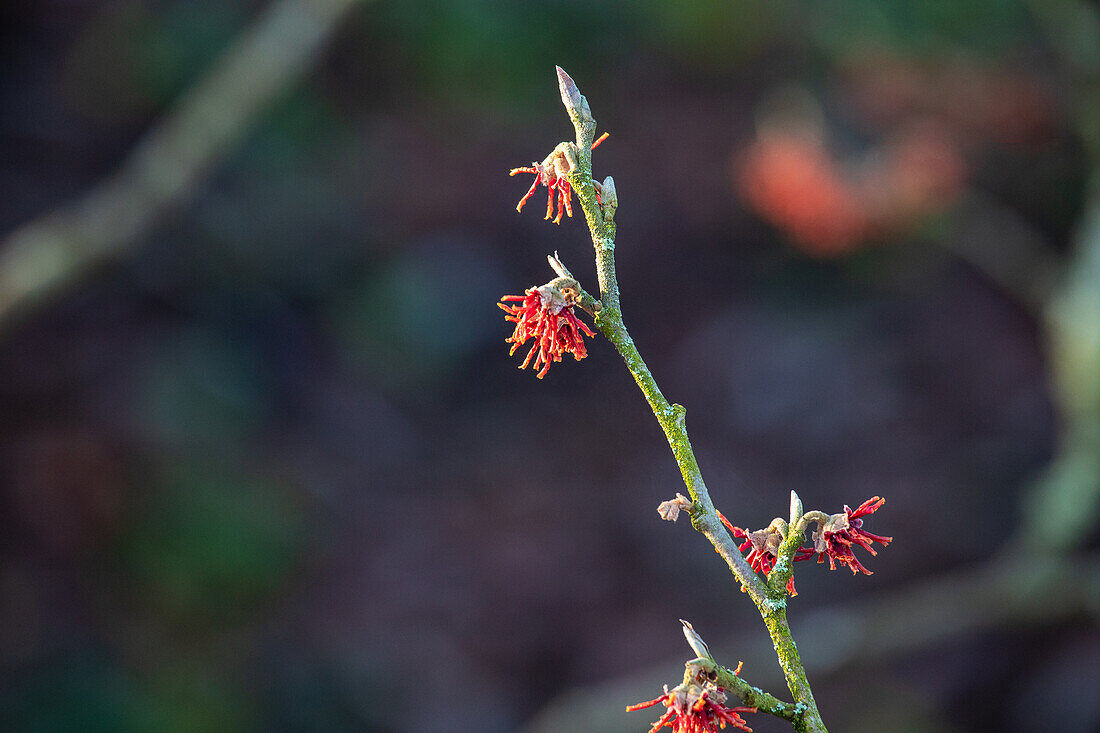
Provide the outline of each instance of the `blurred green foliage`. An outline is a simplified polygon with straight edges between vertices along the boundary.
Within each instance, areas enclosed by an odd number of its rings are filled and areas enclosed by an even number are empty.
[[[211,448],[230,445],[256,437],[259,428],[269,416],[270,408],[263,382],[265,365],[257,351],[226,333],[195,331],[181,334],[167,341],[155,352],[144,370],[141,387],[136,393],[132,409],[138,422],[149,436],[171,444]]]
[[[957,53],[997,58],[1020,49],[1021,41],[1027,41],[1032,24],[1023,3],[1000,0],[975,0],[964,2],[952,0],[899,0],[888,2],[876,0],[845,0],[833,3],[819,3],[809,0],[799,3],[816,44],[832,53],[839,54],[854,50],[887,49],[896,54],[926,56],[947,56]]]
[[[698,0],[672,3],[648,0],[638,4],[634,26],[646,45],[658,49],[685,66],[704,73],[731,69],[754,57],[772,41],[774,34],[789,21],[796,10],[789,1],[743,0],[721,3]]]
[[[258,605],[270,599],[292,571],[301,548],[304,528],[292,495],[282,486],[259,475],[220,468],[214,460],[187,462],[180,461],[160,466],[137,499],[131,526],[124,532],[120,546],[121,559],[141,589],[135,596],[143,604],[149,604],[158,619],[169,624],[228,624],[250,617]]]
[[[61,77],[61,92],[68,103],[83,113],[104,121],[127,121],[166,105],[215,60],[242,27],[249,14],[245,3],[205,3],[198,9],[194,3],[179,1],[158,5],[127,0],[114,0],[97,8],[93,18],[82,28],[79,38],[68,52]]]
[[[179,663],[142,675],[126,669],[115,661],[89,650],[74,653],[26,676],[0,696],[0,709],[6,730],[49,731],[56,733],[141,733],[148,731],[175,733],[200,730],[213,732],[243,730],[249,727],[246,703],[229,692],[208,668],[190,669]]]
[[[485,302],[482,294],[506,287],[497,265],[458,242],[440,242],[409,250],[401,254],[349,290],[348,297],[332,302],[332,328],[341,350],[352,363],[391,388],[416,388],[437,380],[460,366],[473,352],[500,331],[491,314],[496,305]]]

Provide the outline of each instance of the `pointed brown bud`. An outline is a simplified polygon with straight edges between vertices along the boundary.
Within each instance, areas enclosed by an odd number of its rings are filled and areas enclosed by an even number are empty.
[[[585,122],[594,122],[588,102],[580,92],[575,82],[561,67],[556,66],[560,92],[563,103],[571,117],[576,117]]]
[[[683,633],[689,645],[696,654],[700,657],[710,657],[709,649],[706,643],[694,629],[691,623],[681,618],[680,620],[683,626]]]
[[[581,95],[576,84],[570,76],[559,66],[555,66],[556,70],[563,104],[569,109],[580,106]]]

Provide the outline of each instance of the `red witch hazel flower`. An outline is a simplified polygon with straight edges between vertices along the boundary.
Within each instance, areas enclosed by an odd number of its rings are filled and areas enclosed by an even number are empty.
[[[545,185],[548,189],[547,206],[545,220],[550,220],[554,212],[554,198],[557,193],[557,213],[552,222],[559,225],[563,212],[572,218],[572,207],[571,203],[572,189],[566,177],[572,169],[572,165],[567,158],[563,149],[560,145],[540,163],[534,161],[531,166],[515,168],[510,171],[510,177],[522,173],[530,173],[536,176],[530,188],[517,205],[516,210],[521,211],[528,200],[533,196],[539,185]],[[592,144],[591,149],[595,150],[610,134],[606,132]]]
[[[507,295],[502,297],[501,301],[521,301],[519,305],[507,305],[503,302],[497,304],[506,314],[506,320],[516,324],[513,334],[505,341],[512,343],[511,355],[530,338],[535,340],[520,368],[525,368],[530,365],[539,370],[536,376],[541,379],[545,376],[552,362],[561,362],[563,353],[572,353],[577,362],[586,357],[587,353],[582,334],[594,337],[594,332],[574,314],[574,306],[581,300],[576,282],[566,278],[558,278],[543,286],[530,288],[522,295]]]
[[[701,685],[694,682],[686,682],[670,690],[666,684],[663,695],[653,700],[625,707],[627,712],[650,708],[660,703],[666,706],[666,711],[653,725],[648,733],[655,733],[665,726],[671,727],[674,733],[714,733],[728,726],[752,733],[746,722],[739,714],[758,712],[756,707],[729,707],[725,705],[727,697],[725,690],[708,681]]]
[[[874,513],[885,503],[885,499],[875,496],[864,502],[854,510],[845,504],[843,513],[832,515],[813,534],[814,546],[810,555],[818,554],[818,563],[824,562],[825,556],[829,559],[830,569],[835,570],[837,563],[848,566],[854,575],[860,572],[868,575],[873,574],[853,554],[853,545],[860,545],[873,556],[877,555],[872,543],[877,542],[885,546],[891,542],[893,538],[873,534],[862,529],[863,517]],[[810,548],[800,548],[801,552]]]
[[[756,531],[749,531],[732,525],[720,512],[719,517],[735,538],[745,540],[739,547],[740,551],[750,550],[746,556],[746,560],[754,571],[762,573],[766,577],[770,574],[776,562],[779,546],[783,540],[783,535],[773,526]],[[795,551],[794,561],[810,559],[815,553],[809,548],[802,547]],[[798,596],[793,576],[787,580],[786,591],[791,596]]]

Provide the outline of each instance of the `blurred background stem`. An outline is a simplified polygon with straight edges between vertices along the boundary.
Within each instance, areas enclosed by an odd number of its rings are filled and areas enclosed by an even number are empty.
[[[1057,453],[1037,483],[1026,503],[1021,538],[1028,551],[1064,553],[1079,546],[1095,526],[1100,512],[1100,289],[1097,285],[1100,281],[1100,172],[1100,167],[1094,171],[1074,245],[1059,285],[1044,312],[1054,396],[1060,408],[1061,427]]]
[[[0,336],[17,313],[57,294],[96,267],[121,256],[173,208],[181,205],[266,109],[312,68],[325,44],[344,17],[361,0],[274,0],[160,121],[154,125],[115,171],[78,199],[9,233],[0,244]]]

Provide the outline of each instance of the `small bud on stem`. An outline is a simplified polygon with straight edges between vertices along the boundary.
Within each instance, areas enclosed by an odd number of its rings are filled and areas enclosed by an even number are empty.
[[[575,81],[560,67],[556,65],[556,69],[562,101],[570,116],[594,128],[595,123],[587,99],[580,93]]]
[[[613,220],[618,205],[617,194],[614,180],[612,176],[607,176],[600,186],[600,191],[601,203],[605,221]]]
[[[796,492],[792,489],[791,493],[789,526],[794,528],[802,517],[804,512],[802,503],[800,498]]]
[[[683,626],[683,633],[689,645],[696,654],[700,657],[711,658],[708,646],[701,637],[694,629],[691,623],[681,618],[680,620]]]

